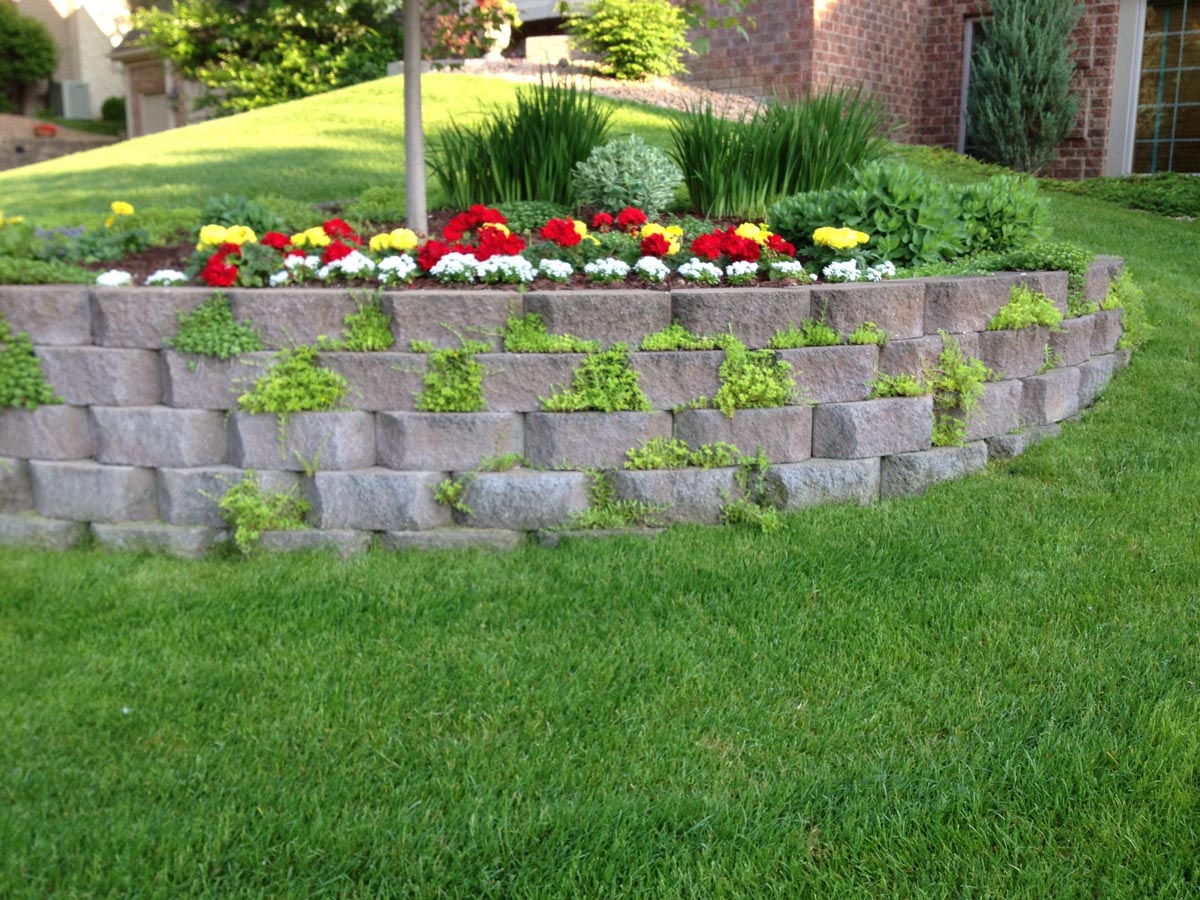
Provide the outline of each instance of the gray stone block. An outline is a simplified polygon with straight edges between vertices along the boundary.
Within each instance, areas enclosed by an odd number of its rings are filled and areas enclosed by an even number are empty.
[[[378,461],[381,466],[398,470],[432,471],[439,470],[464,471],[477,467],[486,458],[512,453],[524,454],[524,423],[520,413],[444,413],[396,412],[378,414],[376,432]]]
[[[1113,353],[1117,370],[1123,369],[1129,366],[1132,358],[1132,351],[1129,347],[1123,349],[1117,350]]]
[[[913,398],[887,398],[848,403],[819,405],[813,411],[813,456],[822,458],[849,459],[879,456],[929,449],[931,442],[932,418],[932,397],[925,396]]]
[[[661,523],[693,522],[715,524],[721,521],[722,508],[736,495],[738,468],[715,468],[711,469],[687,468],[688,469],[636,471],[616,470],[608,475],[609,481],[619,499],[636,501],[664,508],[653,517]]]
[[[179,326],[178,313],[192,311],[215,292],[209,288],[96,288],[93,295],[93,325],[94,343],[99,346],[120,348],[163,349],[165,341],[177,334]]]
[[[585,359],[585,354],[532,354],[498,353],[477,355],[477,360],[485,369],[483,386],[486,408],[495,411],[527,412],[540,410],[542,399],[571,385],[575,368]]]
[[[59,345],[74,346],[92,344],[92,318],[90,288],[86,286],[64,285],[33,286],[21,285],[0,285],[0,313],[4,314],[14,333],[27,333],[35,346]]]
[[[884,498],[923,494],[932,484],[955,479],[983,469],[988,461],[988,450],[985,441],[975,441],[960,447],[942,447],[918,452],[887,456],[881,459],[880,494]]]
[[[402,531],[384,532],[379,537],[379,544],[384,549],[396,551],[403,550],[442,550],[479,549],[499,551],[509,551],[517,549],[526,544],[528,538],[524,532],[511,530],[451,527],[424,531]]]
[[[1021,406],[1024,387],[1022,380],[1013,380],[987,383],[976,407],[970,415],[965,436],[967,441],[976,441],[984,438],[1006,434],[1021,425]]]
[[[44,518],[30,513],[16,513],[12,514],[0,514],[0,545],[49,550],[64,551],[75,547],[84,539],[88,532],[88,527],[85,523]]]
[[[1067,272],[1059,271],[1036,272],[1020,273],[1018,281],[1032,290],[1043,294],[1053,301],[1056,308],[1065,316],[1068,311],[1067,297],[1069,276]]]
[[[1077,366],[1086,361],[1091,355],[1091,343],[1096,321],[1094,314],[1064,319],[1062,323],[1062,331],[1051,332],[1049,341],[1052,353],[1060,357],[1064,366]]]
[[[394,352],[337,352],[320,354],[319,361],[321,365],[342,375],[350,387],[348,402],[357,409],[369,411],[390,410],[416,410],[416,396],[423,390],[423,376],[428,367],[427,358],[424,354]]]
[[[637,347],[644,335],[658,331],[671,324],[672,296],[667,291],[633,290],[585,290],[576,291],[532,292],[524,296],[524,312],[539,314],[550,333],[568,333],[587,340],[599,340],[606,346],[622,341],[632,349]]]
[[[96,406],[91,409],[96,440],[96,459],[100,463],[146,467],[190,467],[221,464],[225,461],[227,442],[222,412],[209,410],[175,409],[157,406],[143,407],[106,407]]]
[[[206,526],[212,528],[222,527],[226,524],[218,506],[220,500],[229,489],[243,480],[247,471],[230,466],[192,468],[158,468],[157,473],[157,493],[159,516],[165,523],[181,526]],[[299,473],[279,471],[258,471],[254,473],[263,493],[287,492],[298,489]]]
[[[469,485],[464,493],[464,501],[474,514],[455,513],[455,518],[460,524],[478,528],[530,531],[566,524],[573,514],[582,512],[588,508],[587,480],[584,473],[559,471],[545,472],[526,469],[516,469],[505,472],[479,474]]]
[[[873,322],[885,331],[893,339],[899,340],[919,337],[925,334],[924,314],[926,282],[915,280],[902,280],[871,283],[832,284],[812,287],[812,316],[817,317],[824,316],[830,325],[843,334],[849,334],[865,321]]]
[[[120,466],[107,466],[92,462],[52,462],[35,460],[30,463],[35,505],[39,514],[51,518],[88,522],[115,522],[152,520],[157,518],[156,479],[152,469]]]
[[[943,347],[942,339],[937,335],[903,340],[890,340],[879,352],[878,371],[891,375],[907,374],[919,378],[926,370],[935,366]]]
[[[303,529],[297,530],[263,532],[259,544],[262,550],[271,553],[283,553],[331,549],[344,559],[366,551],[370,546],[373,535],[368,532],[349,530],[320,530]]]
[[[1079,367],[1080,374],[1079,403],[1080,408],[1086,408],[1092,406],[1099,395],[1110,383],[1117,368],[1117,359],[1116,354],[1107,354],[1093,357]]]
[[[1124,262],[1120,257],[1100,255],[1094,258],[1088,270],[1085,291],[1085,299],[1091,301],[1099,303],[1106,298],[1111,281],[1119,276],[1124,267]]]
[[[788,511],[832,503],[854,503],[866,506],[879,496],[880,484],[880,461],[877,456],[865,459],[839,460],[814,459],[798,463],[771,466],[766,477],[766,495],[769,502],[780,510]]]
[[[344,412],[302,412],[289,414],[283,422],[274,414],[255,414],[238,411],[229,418],[229,463],[243,469],[281,469],[294,471],[323,470],[350,470],[368,468],[375,464],[375,417],[370,413],[358,411]]]
[[[980,334],[979,357],[989,369],[993,370],[998,377],[1008,379],[1028,377],[1035,374],[1045,362],[1045,349],[1050,339],[1050,329],[1041,326],[1014,330],[985,331]]]
[[[723,351],[667,351],[661,352],[638,352],[631,354],[631,367],[642,375],[640,385],[654,409],[670,410],[685,405],[699,397],[711,398],[720,389],[719,369],[724,359]]]
[[[812,456],[812,427],[813,409],[808,406],[790,406],[774,408],[736,410],[731,419],[718,410],[680,410],[675,415],[674,434],[694,449],[703,444],[725,442],[737,446],[744,454],[753,455],[761,448],[770,461],[784,463],[802,461]]]
[[[538,530],[532,536],[538,546],[549,549],[557,548],[565,542],[577,540],[591,541],[625,537],[631,537],[645,539],[656,537],[666,529],[658,527],[641,527],[632,526],[608,529],[582,529]]]
[[[750,348],[765,348],[775,331],[790,324],[798,324],[812,314],[811,289],[806,286],[772,288],[739,288],[674,290],[671,297],[674,317],[684,327],[696,334],[711,335],[732,332]]]
[[[1019,277],[1012,272],[987,276],[934,278],[926,281],[924,330],[934,336],[939,329],[952,333],[961,333],[983,331],[994,316],[1009,301],[1012,287],[1020,281]]]
[[[1024,453],[1028,448],[1041,441],[1048,438],[1057,437],[1061,432],[1061,425],[1055,423],[1046,425],[1028,427],[1016,432],[990,438],[986,441],[990,458],[1001,459],[1008,459]]]
[[[1024,385],[1021,409],[1022,424],[1047,424],[1064,420],[1079,412],[1079,400],[1081,380],[1080,370],[1076,367],[1066,367],[1053,370],[1042,375],[1023,379]]]
[[[510,312],[518,316],[522,314],[521,294],[515,292],[492,290],[449,290],[413,291],[408,290],[383,292],[383,309],[393,317],[392,330],[397,339],[397,349],[407,350],[413,340],[431,341],[439,348],[458,347],[462,338],[491,342],[497,350],[501,345],[500,337]]]
[[[0,512],[19,512],[33,509],[32,485],[28,460],[0,457]]]
[[[100,348],[87,346],[73,347],[38,347],[43,375],[66,403],[79,406],[99,405],[108,406],[146,406],[159,404],[163,396],[158,354],[149,350]]]
[[[793,366],[793,375],[803,395],[816,403],[844,402],[867,399],[870,394],[869,384],[876,376],[880,351],[876,345],[839,345],[822,347],[811,347],[778,351],[779,357]]]
[[[0,409],[0,456],[52,460],[83,459],[93,456],[95,446],[90,415],[86,408],[58,405],[49,405],[32,410],[18,409]]]
[[[299,344],[314,345],[320,336],[335,338],[342,334],[345,315],[358,311],[358,304],[349,292],[318,288],[312,289],[293,288],[266,290],[228,290],[235,321],[249,321],[262,339],[264,348],[279,349]]]
[[[669,437],[671,433],[671,414],[664,412],[572,412],[568,413],[529,413],[525,415],[525,455],[531,465],[540,467],[599,468],[618,467],[624,463],[626,451],[656,437]]]
[[[351,529],[369,531],[399,531],[430,529],[450,524],[450,510],[434,501],[436,486],[446,475],[442,472],[396,472],[379,467],[354,471],[340,472],[318,471],[304,488],[312,508],[310,516],[320,529]]]
[[[167,350],[161,353],[163,366],[163,404],[178,408],[217,410],[228,410],[236,407],[238,397],[252,388],[256,379],[269,368],[275,354],[267,352],[248,353],[227,360]]]
[[[224,529],[201,527],[181,527],[156,523],[93,523],[90,530],[98,544],[109,549],[133,552],[159,553],[177,557],[199,559],[227,540],[228,534]]]
[[[1090,351],[1092,356],[1107,354],[1115,351],[1117,344],[1123,333],[1121,309],[1101,310],[1094,314],[1095,325],[1091,336]]]

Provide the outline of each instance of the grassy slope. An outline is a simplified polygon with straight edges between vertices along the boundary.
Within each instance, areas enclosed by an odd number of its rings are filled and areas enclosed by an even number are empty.
[[[794,515],[777,536],[741,529],[676,528],[654,542],[615,541],[509,554],[372,555],[343,564],[319,556],[194,563],[85,551],[63,556],[0,549],[0,895],[15,897],[73,896],[826,897],[1180,898],[1200,892],[1200,453],[1200,296],[1192,269],[1200,251],[1199,227],[1058,194],[1051,199],[1058,234],[1128,258],[1147,290],[1158,335],[1080,423],[1019,459],[913,499]]]

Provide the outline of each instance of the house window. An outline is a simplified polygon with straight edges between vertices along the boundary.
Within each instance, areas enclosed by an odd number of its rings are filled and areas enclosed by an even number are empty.
[[[1168,171],[1193,173],[1200,172],[1200,0],[1147,0],[1132,166],[1134,172],[1149,173]]]
[[[964,57],[959,114],[958,151],[975,157],[978,146],[969,133],[967,113],[971,86],[971,72],[984,41],[983,19],[975,17],[965,19],[964,26],[964,40],[963,45]]]

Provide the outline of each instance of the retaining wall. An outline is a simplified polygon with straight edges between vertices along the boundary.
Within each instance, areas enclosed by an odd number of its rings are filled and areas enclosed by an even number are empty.
[[[586,468],[607,469],[618,497],[664,506],[666,521],[718,522],[722,506],[736,490],[736,469],[623,471],[624,452],[655,436],[679,436],[692,445],[726,440],[749,454],[762,447],[771,462],[768,496],[782,510],[919,493],[931,484],[980,469],[991,456],[1012,456],[1089,405],[1128,357],[1115,349],[1121,330],[1119,311],[1065,319],[1062,330],[985,331],[986,324],[1019,281],[1045,293],[1066,311],[1066,273],[1006,273],[982,277],[803,287],[658,291],[395,291],[382,294],[400,347],[415,339],[453,347],[459,334],[490,335],[496,352],[482,353],[486,412],[426,414],[414,409],[427,357],[407,352],[321,354],[321,363],[344,374],[352,389],[347,411],[291,414],[282,432],[276,417],[235,411],[237,397],[269,363],[270,351],[225,362],[178,353],[163,346],[177,330],[177,316],[212,295],[210,289],[113,289],[67,286],[0,287],[0,308],[16,331],[27,331],[63,405],[0,412],[0,543],[69,547],[91,533],[100,544],[200,555],[226,538],[216,499],[251,468],[267,489],[298,486],[311,503],[311,531],[270,534],[267,545],[282,548],[331,543],[349,552],[377,539],[387,547],[515,546],[530,532],[564,526],[588,505]],[[751,347],[763,347],[776,329],[821,314],[843,334],[870,320],[892,336],[886,347],[842,345],[782,351],[807,402],[782,408],[738,411],[732,420],[713,410],[683,409],[691,399],[716,393],[722,351],[632,352],[631,359],[654,411],[642,413],[545,413],[539,399],[568,384],[583,355],[500,353],[498,335],[509,313],[538,312],[550,331],[636,346],[642,337],[677,321],[697,334],[732,330]],[[870,399],[868,384],[879,372],[919,374],[941,351],[940,329],[955,335],[968,355],[980,358],[1001,377],[987,386],[962,448],[931,448],[932,398]],[[254,324],[269,349],[338,335],[355,302],[345,290],[230,290],[234,315]],[[436,485],[504,452],[522,454],[530,466],[476,475],[463,497],[473,516],[434,502]],[[1113,257],[1093,264],[1087,296],[1100,300],[1122,264]],[[1044,371],[1047,344],[1062,363]]]

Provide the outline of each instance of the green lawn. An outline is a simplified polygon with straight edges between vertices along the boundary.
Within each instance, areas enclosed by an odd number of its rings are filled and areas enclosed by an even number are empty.
[[[1018,459],[917,498],[794,514],[777,535],[746,528],[675,528],[657,539],[581,542],[509,553],[370,554],[344,563],[323,555],[193,562],[84,550],[62,555],[0,549],[0,897],[927,898],[1176,898],[1200,896],[1200,295],[1200,226],[1117,209],[1100,201],[1057,193],[1050,198],[1057,235],[1127,257],[1146,293],[1157,334],[1082,421]],[[253,168],[212,146],[206,164],[254,182]],[[375,172],[381,163],[369,152],[358,164]],[[362,147],[380,146],[365,125]]]

